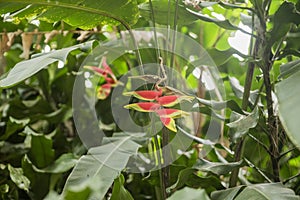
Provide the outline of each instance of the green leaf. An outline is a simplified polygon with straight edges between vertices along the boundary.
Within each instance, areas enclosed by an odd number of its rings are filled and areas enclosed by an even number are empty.
[[[234,198],[241,189],[245,187],[246,186],[237,186],[239,187],[230,188],[225,190],[221,190],[212,192],[211,197],[212,200],[233,200]]]
[[[125,189],[124,184],[125,180],[123,175],[122,174],[116,179],[115,179],[111,197],[110,200],[134,200],[130,193]]]
[[[23,128],[29,123],[30,119],[26,118],[22,119],[16,119],[10,116],[9,119],[9,120],[6,127],[5,134],[4,134],[0,136],[0,141],[5,140],[8,138],[17,131]]]
[[[100,25],[111,24],[116,25],[121,23],[127,26],[131,24],[135,24],[138,18],[138,9],[136,0],[120,0],[116,1],[112,4],[111,2],[104,0],[91,1],[89,0],[74,1],[58,0],[54,1],[38,0],[26,0],[22,1],[18,0],[9,0],[9,3],[0,3],[0,14],[11,13],[11,17],[16,23],[25,18],[35,18],[51,22],[64,21],[69,24],[84,29],[90,29]]]
[[[185,188],[175,192],[172,196],[166,199],[171,200],[181,200],[183,199],[188,200],[200,200],[198,199],[205,200],[210,200],[210,199],[207,195],[204,189],[197,189],[185,187]]]
[[[234,25],[228,20],[226,19],[227,20],[222,20],[215,18],[210,17],[197,12],[193,11],[189,9],[186,10],[191,13],[194,16],[204,21],[213,23],[222,28],[229,30],[239,30],[239,27],[238,27]]]
[[[94,147],[89,150],[87,155],[81,157],[73,170],[67,180],[64,188],[63,195],[65,195],[68,190],[76,191],[78,187],[88,187],[92,189],[93,195],[98,199],[102,199],[113,182],[114,180],[125,167],[128,161],[130,156],[136,154],[139,147],[139,145],[131,140],[132,137],[121,137],[116,140],[116,137],[110,142],[98,147]]]
[[[8,165],[8,169],[10,173],[10,177],[11,179],[19,188],[24,190],[28,192],[29,190],[30,183],[29,179],[25,176],[24,176],[22,168],[16,168],[12,167],[9,163]]]
[[[75,156],[71,153],[69,153],[61,155],[58,159],[54,161],[54,163],[45,168],[41,169],[35,169],[39,172],[48,173],[61,173],[66,172],[72,168],[74,167],[77,162],[77,160]]]
[[[240,52],[232,48],[230,48],[226,50],[219,50],[215,48],[211,48],[213,49],[208,49],[207,51],[212,58],[216,65],[217,66],[219,66],[225,63],[230,59],[233,54],[237,54],[242,56],[245,57]]]
[[[10,87],[30,77],[50,64],[60,60],[61,61],[66,62],[67,57],[70,52],[76,49],[81,48],[79,49],[91,48],[93,41],[90,41],[85,43],[58,50],[43,54],[26,61],[20,62],[9,71],[7,75],[4,79],[0,80],[0,87]]]
[[[287,34],[290,29],[292,23],[299,25],[300,23],[300,13],[296,11],[295,5],[294,4],[290,2],[284,1],[278,9],[274,15],[273,22],[273,27],[271,31],[270,32],[270,37],[268,43],[269,46],[271,46],[277,41],[278,41]]]
[[[286,187],[280,183],[267,183],[263,184],[256,184],[248,186],[240,186],[221,191],[216,191],[211,194],[212,200],[233,200],[231,199],[239,200],[243,200],[247,199],[254,200],[260,199],[259,200],[299,200],[299,196],[295,195],[294,191]]]
[[[300,108],[299,104],[300,100],[300,93],[299,95],[300,87],[299,83],[300,79],[300,71],[280,82],[275,85],[275,92],[277,96],[278,100],[278,106],[279,116],[282,124],[286,132],[294,143],[298,146],[300,146],[299,122],[299,118]]]
[[[152,0],[152,4],[154,12],[153,14],[155,17],[155,22],[161,24],[165,25],[169,25],[174,22],[175,11],[176,5],[174,1],[160,0]],[[180,4],[179,3],[178,10],[178,14],[177,23],[178,25],[189,24],[197,20],[197,18],[192,15],[185,9],[184,5]],[[150,20],[152,19],[151,14],[151,8],[149,2],[139,5],[140,12],[141,10],[141,15],[147,19]],[[169,20],[168,17],[168,12],[169,14]]]
[[[229,81],[232,89],[236,97],[239,97],[237,98],[241,99],[243,98],[244,88],[240,83],[238,79],[234,77],[229,77]],[[256,100],[258,95],[258,90],[254,90],[256,91],[250,91],[249,101],[253,106]]]
[[[294,60],[296,61],[292,61],[287,63],[280,66],[280,74],[278,78],[283,78],[291,75],[299,71],[300,69],[300,60]]]
[[[243,110],[241,109],[237,103],[233,100],[222,101],[208,100],[196,97],[196,99],[199,103],[210,107],[215,110],[221,110],[226,108],[230,108],[231,110],[241,114],[244,114]]]
[[[233,169],[238,168],[242,166],[242,161],[229,163],[214,162],[210,162],[201,158],[197,160],[197,163],[192,167],[201,171],[207,172],[211,172],[217,175],[225,175],[232,171]]]
[[[257,124],[259,118],[259,114],[257,106],[253,111],[253,112],[246,116],[233,112],[231,114],[231,120],[232,122],[226,124],[227,126],[231,128],[229,134],[230,137],[233,142],[235,142],[240,138],[244,136],[249,130],[250,128],[254,128]]]
[[[52,140],[48,138],[44,135],[41,135],[34,133],[31,136],[31,148],[28,154],[28,156],[30,160],[33,164],[34,165],[39,168],[44,168],[53,162],[55,154],[53,149],[52,148]]]
[[[57,61],[61,61],[66,62],[66,59],[69,53],[74,50],[80,48],[80,49],[91,48],[93,41],[90,41],[85,43],[58,50],[43,54],[26,61],[20,62],[14,66],[14,68],[9,71],[7,75],[4,79],[0,80],[0,87],[10,87],[30,77],[48,65]]]
[[[167,189],[168,192],[182,188],[184,186],[195,187],[199,187],[204,188],[210,191],[213,191],[217,189],[217,190],[224,189],[224,187],[216,176],[212,176],[202,177],[196,174],[198,170],[193,168],[187,168],[185,169],[184,169],[179,172],[177,181],[173,185],[168,188]]]

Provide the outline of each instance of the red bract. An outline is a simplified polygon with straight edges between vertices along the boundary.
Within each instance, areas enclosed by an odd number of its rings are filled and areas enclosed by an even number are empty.
[[[138,103],[130,104],[123,107],[128,109],[132,109],[142,112],[152,112],[160,108],[160,105],[156,103],[148,102],[140,102]]]
[[[116,78],[114,74],[109,66],[106,61],[106,57],[103,57],[102,62],[102,67],[104,68],[101,68],[93,66],[85,66],[83,67],[93,71],[96,72],[97,75],[99,75],[105,79],[106,83],[101,86],[99,86],[98,91],[97,97],[100,99],[105,99],[109,96],[112,87],[116,87],[117,85],[121,84]]]
[[[166,108],[168,109],[162,108],[164,109],[159,109],[154,111],[160,116],[166,116],[174,118],[176,118],[184,116],[189,115],[187,112],[180,110],[176,109],[172,109]]]
[[[162,105],[167,107],[170,106],[170,107],[177,104],[178,103],[177,99],[180,97],[176,95],[169,95],[171,96],[167,96],[159,97],[157,100],[157,102]]]
[[[195,98],[191,96],[190,96],[170,95],[168,96],[164,96],[157,98],[157,102],[161,105],[167,107],[171,107],[179,103],[184,100],[189,101],[190,101]]]
[[[176,125],[174,119],[170,117],[160,117],[160,119],[164,125],[166,127],[170,130],[174,132],[177,132]]]
[[[152,101],[156,99],[162,95],[162,91],[160,90],[161,91],[151,90],[142,90],[140,91],[136,91],[123,93],[123,95],[128,96],[133,96],[139,99],[143,100],[147,100]]]

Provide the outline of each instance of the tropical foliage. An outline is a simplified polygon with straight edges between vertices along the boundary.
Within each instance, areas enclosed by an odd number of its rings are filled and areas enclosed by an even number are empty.
[[[295,0],[240,0],[234,1],[162,0],[119,0],[115,1],[99,0],[38,0],[1,0],[0,5],[0,92],[0,199],[187,199],[210,199],[214,200],[249,199],[299,199],[300,191],[300,138],[298,124],[300,93],[300,3]]]

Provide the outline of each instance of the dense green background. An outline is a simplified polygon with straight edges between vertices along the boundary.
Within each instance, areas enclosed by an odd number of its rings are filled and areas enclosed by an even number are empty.
[[[0,2],[1,19],[0,24],[0,76],[0,195],[2,199],[87,199],[91,198],[130,199],[164,199],[167,195],[171,199],[211,199],[215,200],[234,199],[299,199],[300,191],[300,155],[297,147],[300,143],[299,125],[300,79],[300,5],[298,1],[266,0],[202,2],[195,1],[155,0],[151,1],[135,0],[117,0],[112,2],[105,0],[61,0],[55,1],[27,0],[5,0]],[[169,184],[164,186],[163,170],[144,174],[128,173],[126,166],[129,159],[133,159],[139,152],[149,150],[144,141],[151,141],[150,136],[142,141],[124,135],[115,127],[110,110],[110,99],[100,100],[96,105],[103,123],[107,125],[106,132],[113,142],[86,149],[79,138],[75,128],[72,113],[72,91],[77,72],[83,61],[94,48],[101,48],[103,41],[110,41],[121,37],[121,31],[150,26],[170,28],[179,31],[202,45],[214,61],[224,82],[226,97],[225,101],[212,103],[202,100],[211,98],[198,86],[199,80],[192,75],[193,67],[180,58],[161,52],[166,62],[181,74],[192,87],[192,93],[199,98],[201,105],[200,111],[205,117],[202,121],[202,129],[206,130],[207,126],[224,107],[224,128],[221,133],[224,137],[216,144],[196,137],[206,137],[202,134],[194,137],[194,145],[170,166]],[[119,78],[131,67],[139,64],[139,54],[129,54],[125,54],[114,61],[112,69]],[[239,30],[250,36],[251,40],[248,54],[244,54],[230,46],[227,40]],[[158,62],[157,52],[144,50],[139,52],[143,62]],[[212,146],[212,151],[204,158],[199,158],[197,143],[202,143],[204,149]],[[119,149],[111,150],[115,144],[127,150],[125,154]],[[106,163],[101,163],[90,154],[97,154]],[[250,33],[241,28],[240,23],[249,27]],[[46,49],[54,51],[46,53]]]

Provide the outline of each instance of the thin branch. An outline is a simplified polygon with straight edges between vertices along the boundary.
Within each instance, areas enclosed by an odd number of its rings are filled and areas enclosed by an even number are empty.
[[[262,176],[270,183],[272,183],[272,179],[271,181],[268,176],[265,175],[262,171],[262,170],[257,167],[251,162],[247,159],[245,157],[244,159],[247,163],[249,166],[250,167],[254,168],[258,173]]]
[[[272,155],[269,149],[265,144],[260,141],[255,137],[251,134],[249,133],[248,132],[248,136],[252,139],[258,143],[271,155]]]
[[[300,176],[300,171],[299,173],[291,177],[290,177],[283,181],[283,184],[285,184],[291,180]]]

